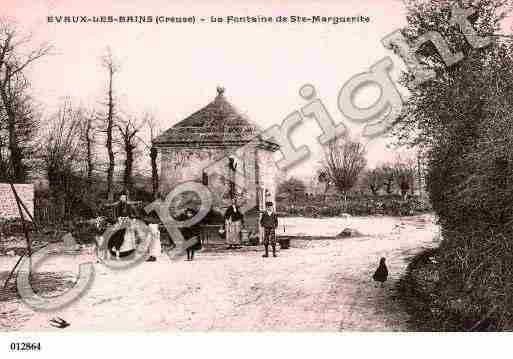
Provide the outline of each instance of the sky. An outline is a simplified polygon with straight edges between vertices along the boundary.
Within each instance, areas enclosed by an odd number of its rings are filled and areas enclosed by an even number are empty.
[[[281,123],[289,114],[300,109],[307,102],[297,94],[303,84],[312,84],[336,123],[344,121],[356,139],[362,127],[351,123],[337,109],[337,96],[344,83],[388,55],[395,61],[391,77],[397,79],[404,66],[402,61],[381,45],[381,38],[405,25],[406,21],[402,2],[398,0],[376,0],[314,1],[310,0],[216,1],[110,0],[79,1],[75,0],[7,0],[1,12],[14,19],[22,30],[33,33],[33,43],[48,42],[54,45],[54,54],[44,58],[28,70],[34,94],[46,114],[53,113],[66,96],[86,106],[99,107],[104,100],[107,78],[100,59],[109,46],[122,67],[115,79],[115,90],[123,112],[137,114],[147,111],[153,113],[161,128],[165,130],[215,99],[217,86],[223,86],[229,101],[263,128]],[[369,16],[370,23],[342,24],[223,24],[206,22],[193,24],[93,24],[61,24],[48,22],[47,16],[192,16],[209,18],[213,16],[314,16]],[[316,139],[322,132],[313,120],[306,120],[290,137],[296,146],[307,145],[312,153],[311,157],[290,170],[288,174],[308,176],[319,163],[321,149]],[[390,140],[379,138],[369,142],[365,140],[369,167],[394,159],[396,151],[385,146]],[[362,107],[372,105],[380,93],[376,88],[369,88],[356,96],[356,103]]]

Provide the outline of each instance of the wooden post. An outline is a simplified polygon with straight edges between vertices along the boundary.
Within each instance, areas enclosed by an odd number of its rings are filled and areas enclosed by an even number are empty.
[[[25,237],[27,244],[27,253],[26,253],[29,257],[29,279],[31,278],[32,260],[31,255],[32,257],[32,245],[25,223],[25,219],[24,215],[22,211],[22,204],[30,218],[32,217],[27,209],[19,197],[13,183],[11,179],[9,179],[10,186],[15,198],[20,216],[22,221],[22,225]],[[17,267],[21,261],[24,255],[23,254],[11,271],[4,285],[4,289],[6,287],[12,275]],[[12,160],[10,164],[10,168],[14,173],[14,169],[12,166]]]
[[[257,220],[257,231],[260,245],[263,241],[263,231],[260,225],[260,221],[262,214],[262,209],[263,193],[260,182],[260,172],[258,160],[258,149],[255,145],[254,155],[255,163],[254,165],[255,179],[256,199],[258,211]]]
[[[26,208],[21,200],[18,195],[14,185],[11,181],[10,185],[14,195],[22,222],[22,226],[26,240],[27,246],[27,254],[29,258],[29,279],[31,275],[32,263],[32,245],[28,232],[27,227],[26,229],[25,217],[23,213],[22,206],[21,204],[23,204],[23,207]]]

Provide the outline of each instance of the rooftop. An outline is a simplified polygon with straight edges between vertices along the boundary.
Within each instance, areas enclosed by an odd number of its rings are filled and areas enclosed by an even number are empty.
[[[241,146],[248,143],[253,140],[258,141],[259,145],[273,151],[277,150],[280,147],[275,143],[261,139],[259,135],[262,131],[260,127],[254,123],[245,115],[240,113],[225,97],[224,92],[224,88],[218,86],[216,98],[206,106],[191,115],[164,132],[153,141],[153,145],[157,147],[204,147],[227,146]]]

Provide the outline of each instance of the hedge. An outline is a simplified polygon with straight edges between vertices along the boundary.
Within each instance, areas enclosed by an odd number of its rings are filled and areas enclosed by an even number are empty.
[[[364,199],[351,199],[346,202],[328,203],[295,204],[288,202],[277,202],[277,210],[282,216],[319,218],[320,217],[339,217],[345,214],[356,216],[387,215],[385,216],[405,216],[414,215],[431,211],[431,207],[426,203],[414,198],[406,200],[394,199],[390,198],[375,200],[362,198]]]

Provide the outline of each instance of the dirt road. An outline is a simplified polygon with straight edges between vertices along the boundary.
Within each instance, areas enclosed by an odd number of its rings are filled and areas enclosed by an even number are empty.
[[[3,302],[4,312],[15,313],[19,319],[18,325],[12,325],[11,329],[32,330],[52,330],[47,321],[56,314],[72,324],[67,330],[188,330],[211,331],[332,331],[347,330],[370,331],[389,331],[406,330],[407,318],[395,296],[394,285],[406,267],[406,259],[424,247],[432,246],[436,227],[429,216],[405,218],[368,218],[354,219],[351,225],[365,235],[357,238],[325,240],[294,240],[290,249],[280,251],[277,258],[262,258],[258,251],[198,253],[196,261],[170,262],[165,256],[154,263],[145,263],[126,271],[112,271],[100,264],[95,265],[96,275],[92,288],[81,300],[58,313],[35,313],[18,301]],[[386,257],[391,276],[383,289],[370,280],[380,257]],[[41,270],[50,271],[72,270],[80,257],[68,257],[48,261]],[[319,220],[290,219],[284,222],[289,231],[308,232]],[[334,228],[340,228],[341,223],[330,220]]]

